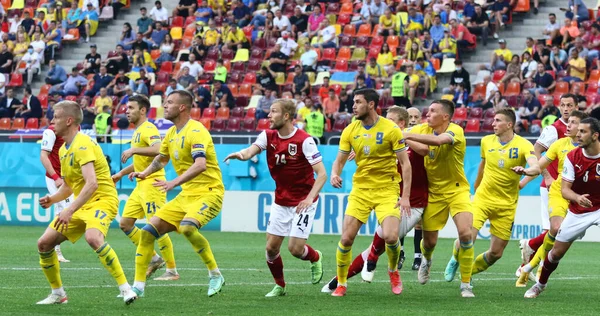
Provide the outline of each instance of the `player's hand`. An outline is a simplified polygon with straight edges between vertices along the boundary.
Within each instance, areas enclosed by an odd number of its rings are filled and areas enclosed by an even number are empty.
[[[512,171],[519,175],[527,175],[526,173],[526,169],[522,166],[518,166],[511,168]]]
[[[336,175],[332,175],[330,179],[330,182],[333,187],[338,189],[342,188],[342,179],[340,176]]]
[[[143,180],[147,177],[146,176],[143,172],[133,172],[128,175],[129,180],[133,181],[134,178],[137,178]]]
[[[56,187],[59,188],[64,184],[64,180],[60,177],[55,180],[54,181]]]
[[[112,180],[115,184],[121,180],[122,176],[120,172],[117,173],[111,176]]]
[[[584,195],[579,195],[577,198],[577,202],[580,206],[588,208],[590,208],[593,206],[591,201],[588,199],[589,195],[590,194],[582,194]]]
[[[243,154],[240,152],[236,152],[229,154],[224,160],[224,162],[226,162],[231,159],[244,160]]]
[[[553,180],[552,179],[544,178],[545,183],[547,188],[549,189],[551,186],[553,182]]]
[[[45,209],[47,209],[53,205],[53,203],[50,195],[46,195],[42,197],[39,200],[40,205]]]
[[[296,213],[299,214],[304,212],[308,210],[309,208],[313,203],[313,199],[312,199],[309,197],[307,197],[307,198],[301,201],[296,208]]]
[[[353,151],[351,151],[347,159],[349,161],[355,160],[354,159],[356,155],[357,154]]]
[[[411,210],[410,203],[409,199],[401,199],[403,198],[399,199],[396,205],[397,208],[400,208],[400,211],[401,217],[410,217],[411,215]]]
[[[163,192],[167,192],[171,190],[176,186],[172,181],[168,181],[155,179],[155,181],[153,184],[153,186],[158,188]]]
[[[133,149],[131,148],[124,151],[121,156],[121,162],[124,163],[132,156],[133,156]]]
[[[71,219],[73,214],[73,210],[69,207],[59,213],[57,217],[55,222],[54,227],[58,232],[66,232],[68,227],[68,223],[69,223]]]

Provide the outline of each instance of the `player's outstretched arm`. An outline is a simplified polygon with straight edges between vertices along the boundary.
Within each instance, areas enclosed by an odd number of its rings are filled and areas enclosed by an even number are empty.
[[[482,158],[479,165],[476,180],[474,184],[474,188],[476,192],[477,190],[477,189],[481,183],[483,176],[484,172],[485,162],[486,160]]]
[[[169,157],[161,154],[158,154],[154,159],[150,165],[142,172],[133,172],[129,174],[129,179],[131,180],[134,178],[144,179],[148,176],[164,168],[164,167],[169,161]]]
[[[151,146],[145,147],[133,148],[133,147],[128,149],[123,152],[121,158],[121,162],[125,163],[128,159],[134,155],[138,155],[142,156],[153,157],[157,156],[159,154],[160,150],[161,143],[157,142]]]
[[[405,140],[414,141],[423,144],[431,146],[438,146],[446,144],[453,144],[453,138],[449,134],[431,135],[420,134],[408,133],[404,133]]]
[[[112,176],[112,179],[114,183],[116,183],[121,180],[122,177],[127,176],[133,172],[134,172],[134,168],[133,164],[126,167]]]
[[[240,151],[229,154],[224,160],[224,162],[226,162],[231,159],[235,159],[243,161],[249,160],[250,159],[261,152],[261,150],[257,145],[253,144],[252,145]]]
[[[533,157],[531,157],[527,159],[527,164],[530,166],[526,168],[522,166],[513,167],[511,170],[516,173],[520,175],[525,175],[529,177],[534,178],[541,173],[540,167],[536,158],[532,156]],[[520,188],[522,188],[521,185]]]
[[[342,179],[340,175],[348,159],[349,153],[339,151],[334,162],[332,166],[332,174],[330,180],[331,185],[336,188],[341,188],[342,186]]]
[[[407,143],[408,147],[421,156],[427,156],[429,153],[429,149],[428,145],[423,144],[415,141],[406,140],[406,145]]]
[[[57,202],[65,200],[73,194],[72,189],[65,183],[59,187],[59,188],[57,192],[53,195],[47,195],[39,199],[40,204],[43,208],[47,209],[48,208]]]
[[[318,162],[311,167],[316,174],[316,178],[311,190],[305,199],[297,206],[296,211],[298,213],[304,212],[313,202],[322,189],[327,179],[327,175],[325,167],[323,162]]]
[[[397,158],[401,166],[402,175],[402,186],[403,184],[402,195],[399,204],[402,214],[407,216],[411,216],[410,207],[410,196],[412,181],[412,167],[406,150],[396,152]]]
[[[527,162],[530,168],[534,163],[538,167],[534,170],[532,169],[527,172],[525,177],[521,180],[520,185],[521,189],[534,179],[541,173],[543,174],[546,169],[552,161],[545,156],[543,156],[538,160],[534,162],[532,158],[528,159]],[[551,176],[546,172],[547,176],[551,178]],[[544,181],[546,181],[546,177],[544,176]],[[550,183],[551,182],[555,179],[551,179]]]

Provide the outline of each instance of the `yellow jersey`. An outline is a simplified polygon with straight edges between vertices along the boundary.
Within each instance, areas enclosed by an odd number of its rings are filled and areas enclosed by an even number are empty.
[[[105,156],[100,146],[90,136],[78,132],[70,145],[65,142],[59,150],[59,154],[61,165],[61,173],[64,180],[73,191],[75,198],[79,195],[85,184],[81,168],[84,164],[93,163],[97,181],[98,187],[88,202],[96,201],[101,199],[105,200],[110,198],[118,200],[117,192],[111,177],[110,169]]]
[[[569,152],[577,147],[577,143],[573,143],[573,140],[569,137],[564,137],[556,141],[549,147],[547,153],[546,151],[545,157],[552,162],[558,159],[558,170],[562,172],[564,163],[566,157]],[[562,177],[559,175],[555,181],[553,181],[549,190],[561,194],[561,187]]]
[[[496,56],[503,56],[504,60],[504,61],[509,62],[511,61],[513,54],[509,49],[495,49],[494,52]]]
[[[522,177],[510,169],[517,166],[526,166],[528,158],[535,157],[533,144],[526,139],[520,136],[515,134],[512,140],[504,144],[500,142],[499,137],[493,134],[482,138],[480,147],[481,151],[481,158],[485,160],[482,180],[475,194],[475,200],[485,202],[502,209],[506,209],[515,208],[518,201],[519,189],[519,182]]]
[[[216,30],[208,29],[204,34],[204,39],[205,45],[210,46],[212,46],[218,44],[220,36],[221,36],[219,32],[215,29]]]
[[[393,185],[397,186],[401,179],[396,163],[397,159],[396,153],[408,149],[405,144],[402,132],[396,124],[385,118],[379,117],[373,126],[365,127],[360,120],[354,121],[343,130],[339,145],[340,152],[350,153],[353,148],[356,155],[355,160],[357,165],[357,169],[353,178],[353,187],[366,188],[370,189],[387,187]]]
[[[150,147],[158,143],[161,143],[161,138],[158,130],[156,126],[150,122],[146,121],[139,126],[134,132],[132,136],[131,143],[131,148],[143,148]],[[135,172],[142,172],[151,164],[154,159],[154,157],[138,155],[133,155],[133,164]],[[137,181],[145,181],[147,179],[152,179],[156,178],[165,179],[165,172],[163,168],[147,177],[145,180],[138,179]]]
[[[196,195],[209,192],[224,193],[224,187],[214,145],[210,134],[206,128],[200,122],[190,119],[182,129],[178,131],[175,125],[169,128],[161,145],[160,154],[171,159],[172,163],[177,174],[181,175],[192,166],[196,158],[206,158],[206,170],[194,178],[181,185],[183,195]]]
[[[470,185],[466,178],[464,170],[464,158],[466,151],[466,141],[462,127],[451,122],[444,133],[452,138],[452,143],[439,146],[429,146],[429,153],[425,158],[424,166],[427,172],[429,188],[430,193],[441,194],[461,192],[470,190]],[[427,124],[422,124],[419,131],[415,125],[413,133],[427,134],[432,135],[435,131]]]

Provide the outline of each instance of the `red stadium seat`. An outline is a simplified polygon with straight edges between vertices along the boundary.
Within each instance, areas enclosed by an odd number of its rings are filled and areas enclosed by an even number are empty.
[[[9,118],[1,118],[0,121],[0,130],[10,130],[11,128],[11,119]]]
[[[483,132],[490,133],[494,131],[492,124],[493,124],[494,120],[493,118],[486,118],[488,119],[484,119],[483,124],[482,124],[480,129],[482,133]]]
[[[246,118],[252,118],[254,119],[256,115],[256,108],[249,108],[246,113],[245,119]]]
[[[505,76],[506,72],[505,70],[495,70],[493,74],[492,81],[496,83],[498,82]]]
[[[488,108],[490,109],[485,110],[484,115],[484,119],[493,119],[495,116],[495,112],[493,108]]]
[[[10,81],[7,86],[10,87],[21,87],[23,84],[23,77],[21,73],[16,72],[10,74]]]
[[[334,132],[342,132],[347,125],[348,124],[346,120],[341,119],[337,119],[334,123],[332,130]]]
[[[48,84],[43,85],[40,89],[39,94],[48,94],[49,90],[51,89],[52,85]]]
[[[26,129],[38,129],[39,127],[39,122],[37,118],[29,118],[26,123]]]
[[[350,24],[346,24],[348,25],[345,25],[343,30],[343,34],[348,36],[353,37],[356,35],[356,30],[355,25]]]
[[[519,82],[509,82],[505,90],[504,95],[505,97],[512,96],[516,96],[520,95],[521,91],[521,87]]]
[[[117,108],[116,113],[117,115],[124,114],[126,113],[127,109],[127,105],[122,105]]]
[[[242,84],[243,83],[250,84],[255,84],[256,82],[256,74],[251,72],[247,72],[249,73],[245,73]]]
[[[356,47],[360,47],[365,48],[365,49],[369,47],[369,40],[368,36],[358,36],[356,40]]]
[[[25,127],[25,122],[23,118],[17,118],[15,119],[14,119],[12,127],[13,130],[22,129],[26,128]]]
[[[237,132],[241,130],[241,119],[237,118],[233,118],[229,119],[226,130],[230,132]]]
[[[482,119],[483,115],[483,109],[478,107],[475,107],[470,110],[469,117],[471,119],[478,119],[478,120]]]
[[[231,111],[231,118],[244,118],[244,108],[242,107],[234,107]]]
[[[468,133],[475,133],[479,132],[480,126],[480,120],[478,119],[469,119],[465,128],[465,132]]]
[[[456,108],[453,116],[452,121],[463,121],[467,119],[467,108]]]
[[[210,107],[205,109],[204,110],[202,114],[202,118],[205,118],[213,120],[216,116],[215,109]]]
[[[569,92],[569,84],[568,82],[560,81],[561,82],[556,82],[555,89],[553,94],[556,95],[560,96],[561,95]]]
[[[245,118],[244,118],[241,124],[241,131],[248,132],[253,132],[255,129],[255,119],[252,117],[247,117]]]
[[[229,119],[230,113],[230,111],[228,107],[221,107],[217,109],[216,119],[221,119],[225,120]]]
[[[269,129],[270,125],[269,119],[260,119],[256,127],[256,131],[263,131]]]
[[[336,59],[336,49],[334,48],[325,48],[323,51],[323,56],[322,54],[321,60],[326,61],[335,61]]]
[[[166,61],[162,63],[160,68],[160,72],[164,72],[169,73],[169,74],[173,72],[173,63],[169,61]]]
[[[148,119],[150,119],[155,120],[157,116],[157,108],[153,108],[155,107],[151,108],[150,109],[148,113]]]
[[[39,95],[38,93],[38,98],[40,102],[43,109],[47,109],[48,107],[48,96],[49,95],[40,93]]]
[[[211,131],[220,132],[224,131],[226,128],[226,126],[227,120],[221,119],[222,118],[218,118],[214,120],[213,120],[212,124]]]
[[[174,16],[171,22],[171,28],[176,27],[184,27],[184,18],[180,16]]]

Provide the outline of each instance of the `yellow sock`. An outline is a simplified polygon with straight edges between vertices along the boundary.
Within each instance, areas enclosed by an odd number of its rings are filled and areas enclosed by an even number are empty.
[[[488,263],[487,258],[487,252],[484,252],[476,257],[472,267],[472,275],[482,272],[488,269],[492,264]]]
[[[391,244],[386,244],[386,253],[388,257],[388,267],[390,271],[395,271],[397,270],[400,253],[399,240],[394,244],[390,245]]]
[[[134,225],[132,230],[128,233],[126,233],[126,235],[132,242],[136,247],[139,246],[139,243],[141,235],[141,231],[138,227]],[[153,248],[153,256],[156,255],[156,252]]]
[[[158,233],[155,228],[151,224],[147,224],[141,231],[139,242],[136,252],[135,261],[135,282],[146,282],[146,272],[149,264],[152,258],[152,254],[154,250],[154,243],[158,235]]]
[[[62,287],[62,282],[60,274],[60,266],[57,255],[54,248],[47,252],[39,252],[40,261],[40,265],[43,271],[43,272],[51,286],[52,289],[57,289]]]
[[[548,232],[545,236],[544,238],[543,245],[539,247],[534,256],[528,265],[532,268],[531,269],[530,271],[537,267],[540,263],[542,261],[545,259],[547,252],[548,252],[552,249],[555,242],[555,237],[550,234],[550,232]]]
[[[427,261],[431,260],[432,256],[433,253],[435,248],[428,249],[424,247],[423,242],[423,240],[421,240],[420,248],[421,248],[422,255]]]
[[[455,260],[456,259],[458,262],[459,245],[460,243],[458,239],[456,239],[453,244],[452,254]]]
[[[473,241],[471,240],[467,242],[460,242],[460,248],[458,252],[458,256],[459,268],[461,275],[461,281],[464,283],[469,283],[471,278],[474,256],[474,252]]]
[[[169,269],[175,269],[176,265],[174,256],[173,245],[171,240],[168,234],[165,234],[159,238],[158,241],[159,248],[160,252],[166,263],[166,268]]]
[[[351,262],[352,256],[351,246],[347,247],[343,246],[339,241],[336,253],[337,273],[338,280],[338,284],[346,286],[347,282],[347,278],[348,274],[349,266]]]
[[[122,285],[128,283],[124,273],[116,252],[112,248],[108,243],[104,243],[101,247],[96,250],[96,252],[101,262],[106,269],[113,277],[117,282],[118,285]]]
[[[199,231],[197,227],[193,225],[180,225],[180,229],[183,234],[186,238],[191,244],[195,252],[198,253],[204,263],[209,271],[214,270],[218,268],[217,264],[208,241]]]

